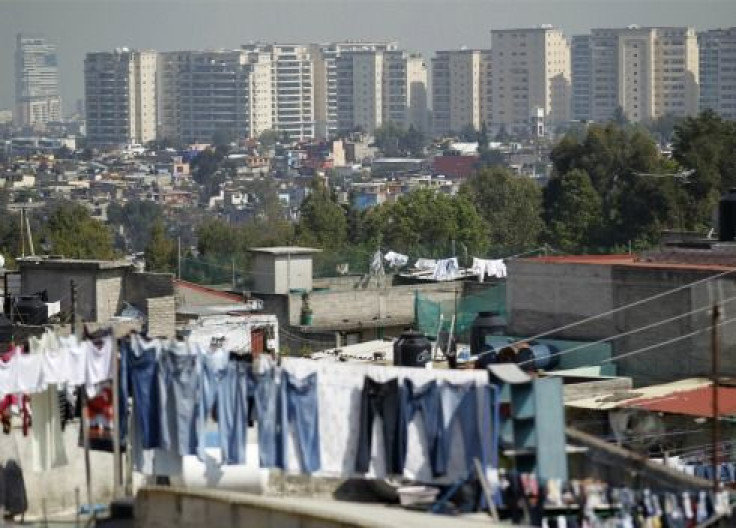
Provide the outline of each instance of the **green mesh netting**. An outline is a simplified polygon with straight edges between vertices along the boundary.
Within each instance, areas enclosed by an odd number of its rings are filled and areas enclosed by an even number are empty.
[[[449,330],[451,325],[453,315],[455,315],[455,326],[454,335],[459,336],[467,335],[474,320],[480,311],[496,311],[505,316],[506,312],[506,283],[499,283],[481,292],[457,298],[457,304],[455,300],[435,301],[420,293],[416,293],[415,304],[416,322],[417,328],[428,336],[436,337],[438,328],[440,314],[443,315],[442,329]]]

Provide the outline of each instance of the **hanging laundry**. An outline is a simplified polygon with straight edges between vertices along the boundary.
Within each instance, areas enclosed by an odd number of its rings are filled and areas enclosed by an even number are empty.
[[[392,251],[390,251],[385,254],[384,259],[389,263],[391,267],[396,268],[400,268],[404,266],[408,263],[409,257],[405,255]]]
[[[486,276],[490,278],[503,278],[507,276],[506,266],[503,260],[499,259],[490,260],[486,259],[480,259],[473,257],[472,272],[478,275],[479,279],[479,282],[483,282]]]
[[[384,274],[384,269],[382,259],[382,255],[380,249],[374,253],[371,262],[370,267],[370,271],[371,275],[378,276]]]
[[[426,270],[424,271],[434,270],[438,262],[434,259],[419,258],[414,265],[415,268],[419,270]]]
[[[96,392],[96,385],[111,378],[113,339],[109,334],[97,338],[83,341],[81,346],[85,349],[86,363],[86,377],[85,382],[88,397],[93,397]]]
[[[97,395],[87,400],[87,405],[82,409],[88,424],[90,449],[109,452],[113,452],[114,416],[113,406],[112,383],[108,381],[99,384],[98,388]],[[80,432],[79,447],[84,446],[81,427]]]
[[[51,383],[44,391],[30,395],[33,420],[31,431],[32,455],[34,471],[41,472],[53,468],[64,466],[68,464],[61,424],[62,420],[60,411],[57,386]]]
[[[458,259],[455,257],[447,259],[441,259],[437,261],[433,273],[433,279],[439,281],[445,281],[457,278],[459,271]]]

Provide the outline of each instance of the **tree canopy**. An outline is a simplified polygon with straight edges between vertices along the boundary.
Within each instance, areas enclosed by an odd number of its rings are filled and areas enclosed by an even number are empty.
[[[88,209],[81,205],[68,202],[63,202],[53,207],[46,220],[42,232],[42,238],[48,246],[49,253],[62,255],[68,258],[109,260],[116,256],[113,245],[113,238],[108,226],[90,216]]]

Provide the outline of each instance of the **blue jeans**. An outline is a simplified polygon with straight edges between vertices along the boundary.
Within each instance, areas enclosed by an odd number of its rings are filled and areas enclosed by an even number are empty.
[[[423,417],[426,437],[429,450],[429,458],[433,476],[439,476],[438,469],[440,462],[439,456],[440,448],[440,433],[442,421],[442,411],[439,387],[435,380],[429,382],[421,388],[416,388],[411,379],[405,379],[403,388],[402,401],[403,408],[401,413],[402,427],[400,459],[401,468],[405,466],[408,444],[408,426],[417,411],[421,411]]]
[[[483,452],[480,447],[481,439],[478,424],[477,398],[475,384],[471,383],[463,384],[444,383],[440,388],[440,394],[442,413],[442,423],[440,429],[439,449],[436,467],[436,476],[443,475],[447,472],[447,467],[450,456],[453,425],[457,421],[460,427],[465,449],[466,464],[468,469],[473,468],[473,458],[483,459]]]
[[[259,461],[260,467],[279,467],[284,464],[284,449],[282,436],[279,432],[281,421],[281,415],[284,414],[278,392],[274,371],[272,370],[256,376],[255,399],[258,427]]]
[[[147,343],[137,336],[133,336],[129,339],[122,340],[120,346],[121,355],[120,370],[120,389],[121,393],[120,404],[126,411],[120,413],[121,435],[123,439],[127,433],[127,398],[132,395],[134,402],[135,437],[134,449],[149,449],[161,447],[161,425],[159,419],[161,414],[158,379],[158,367],[157,356],[159,345],[157,341]]]
[[[230,361],[227,365],[217,395],[217,404],[220,444],[222,455],[222,464],[233,464],[237,465],[246,463],[246,448],[248,421],[249,366],[244,361]]]
[[[199,354],[190,354],[185,351],[180,350],[177,344],[162,352],[160,360],[159,381],[160,394],[162,402],[161,433],[162,447],[183,456],[197,453],[196,411],[195,407],[200,381]]]
[[[204,356],[202,360],[202,381],[199,399],[197,403],[197,455],[200,460],[204,460],[205,454],[207,427],[207,419],[213,408],[219,400],[218,396],[224,387],[228,364],[228,354],[224,349],[219,349]]]
[[[317,374],[313,373],[300,380],[282,371],[281,386],[281,399],[286,402],[286,412],[281,413],[282,423],[280,429],[282,439],[279,444],[284,447],[280,467],[285,470],[286,462],[286,455],[285,448],[287,444],[288,426],[290,422],[295,429],[298,449],[301,460],[302,471],[306,473],[312,473],[321,469],[318,402],[317,387]]]

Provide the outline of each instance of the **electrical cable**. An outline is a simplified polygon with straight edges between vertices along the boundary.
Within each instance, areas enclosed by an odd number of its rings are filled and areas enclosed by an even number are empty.
[[[586,317],[578,321],[557,327],[524,339],[509,344],[508,346],[515,346],[530,341],[534,340],[596,320],[606,316],[656,300],[703,283],[717,279],[731,274],[736,273],[736,268],[732,268],[708,277],[691,282],[630,303],[595,315]]]
[[[634,334],[665,324],[675,321],[678,319],[692,315],[700,312],[712,310],[712,306],[706,306],[653,323],[634,329],[616,334],[593,342],[581,344],[565,350],[550,354],[546,357],[560,357],[582,349],[590,347],[623,337]],[[736,300],[736,295],[720,301],[719,307]],[[535,362],[535,358],[518,363],[519,366]]]

